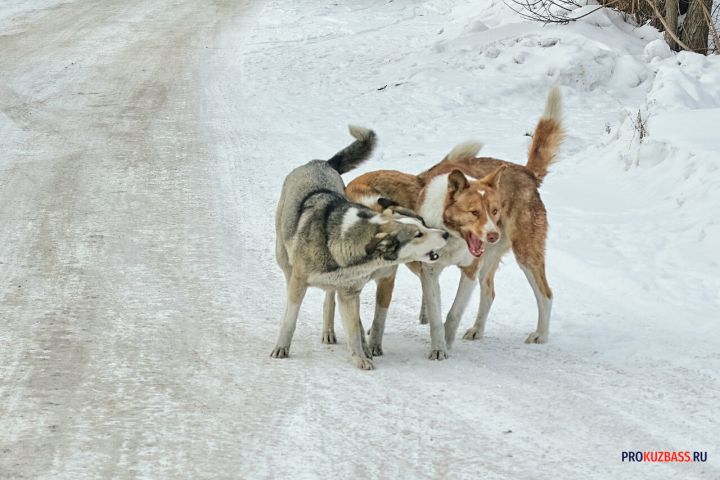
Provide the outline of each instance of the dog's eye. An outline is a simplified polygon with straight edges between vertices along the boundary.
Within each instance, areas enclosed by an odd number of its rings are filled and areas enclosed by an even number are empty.
[[[480,212],[477,210],[472,210],[474,211],[469,212],[476,217],[480,217]]]
[[[419,231],[415,236],[415,238],[422,238],[424,235],[425,234],[421,231]]]
[[[492,215],[497,215],[498,211],[497,207],[496,209],[495,207],[492,211]]]

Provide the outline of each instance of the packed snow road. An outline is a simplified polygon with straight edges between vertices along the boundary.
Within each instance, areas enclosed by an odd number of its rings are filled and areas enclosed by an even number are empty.
[[[717,430],[719,342],[712,320],[717,320],[717,269],[696,248],[685,262],[672,256],[674,233],[660,228],[672,210],[644,206],[655,190],[637,190],[623,165],[607,163],[602,173],[584,152],[616,117],[619,103],[641,103],[645,89],[585,90],[575,82],[576,69],[535,76],[535,64],[553,59],[536,45],[557,49],[568,63],[598,25],[568,31],[515,23],[501,5],[466,2],[363,2],[327,5],[317,2],[78,2],[11,0],[0,16],[0,478],[600,478],[719,478]],[[339,321],[337,347],[320,344],[322,294],[310,291],[302,309],[289,360],[270,359],[283,307],[283,278],[273,258],[273,214],[283,176],[298,163],[329,156],[350,141],[344,125],[353,121],[376,129],[382,142],[378,154],[362,169],[391,168],[418,171],[440,158],[455,142],[478,136],[488,144],[489,154],[524,162],[525,130],[534,126],[548,88],[555,80],[564,87],[570,133],[564,156],[543,187],[553,229],[548,242],[548,277],[556,295],[549,345],[524,345],[525,334],[534,328],[536,311],[530,288],[510,258],[495,279],[498,293],[484,340],[457,342],[447,362],[430,362],[428,329],[418,324],[419,282],[403,270],[389,315],[384,353],[372,373],[356,370],[349,359]],[[622,464],[621,451],[691,450],[709,451],[707,464]],[[645,43],[617,27],[616,49],[638,59]],[[448,307],[458,274],[448,271],[443,280],[444,306]],[[469,45],[485,49],[481,67],[467,54]],[[363,319],[371,317],[372,287],[363,298]],[[477,303],[477,292],[460,330],[470,326]],[[580,65],[587,76],[605,60]],[[501,42],[524,35],[533,41]],[[518,50],[506,61],[503,48]],[[668,195],[661,178],[654,187]]]
[[[240,225],[223,224],[212,155],[202,133],[198,69],[218,30],[244,11],[239,2],[104,2],[62,2],[18,13],[4,21],[0,47],[2,122],[2,156],[0,162],[0,319],[0,369],[0,478],[111,478],[146,476],[155,478],[231,472],[244,461],[235,449],[242,448],[247,399],[254,388],[250,377],[223,365],[226,360],[241,368],[241,356],[229,352],[241,348],[231,325],[240,313],[227,298],[238,298],[243,285],[242,264],[230,259],[241,249]],[[228,381],[242,386],[227,394]]]

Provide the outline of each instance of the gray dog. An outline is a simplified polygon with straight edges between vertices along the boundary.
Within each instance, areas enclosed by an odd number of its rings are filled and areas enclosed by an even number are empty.
[[[285,180],[276,213],[276,258],[285,275],[287,286],[287,303],[277,344],[270,356],[276,358],[287,358],[301,304],[308,286],[315,286],[337,294],[340,312],[353,360],[359,368],[369,370],[374,368],[359,316],[359,294],[366,283],[379,271],[398,264],[416,261],[432,262],[438,259],[436,251],[445,245],[448,234],[441,230],[427,228],[420,218],[408,211],[388,209],[379,213],[359,204],[349,202],[344,195],[344,184],[340,175],[354,169],[371,155],[376,142],[374,131],[350,125],[350,132],[357,140],[328,160],[314,160],[293,170]]]

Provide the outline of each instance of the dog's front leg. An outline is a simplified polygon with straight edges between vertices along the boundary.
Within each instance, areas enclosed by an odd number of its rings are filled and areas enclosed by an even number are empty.
[[[474,325],[465,332],[463,339],[472,340],[480,339],[484,335],[485,325],[495,297],[494,284],[494,276],[503,254],[508,249],[501,244],[486,251],[483,261],[477,276],[481,287],[480,292],[480,304]]]
[[[495,295],[494,290],[494,272],[490,273],[485,278],[481,277],[480,282],[481,287],[480,296],[480,303],[475,322],[472,327],[467,330],[463,337],[465,340],[476,340],[482,338],[484,334],[485,327],[489,313],[493,303]]]
[[[290,346],[296,325],[299,310],[307,288],[306,279],[290,274],[287,287],[287,300],[286,307],[281,326],[279,337],[276,346],[271,353],[271,357],[276,358],[288,358]]]
[[[422,290],[425,302],[427,317],[430,325],[431,343],[431,350],[429,356],[430,360],[443,360],[447,358],[447,350],[443,325],[441,316],[440,293],[439,277],[440,271],[428,266],[423,265],[421,275]]]
[[[369,346],[372,356],[383,356],[382,342],[387,314],[393,291],[397,267],[391,271],[391,274],[377,281],[376,300],[375,312],[372,326],[368,332],[369,336]]]
[[[366,354],[363,344],[363,340],[364,334],[360,320],[359,311],[359,291],[354,291],[338,290],[338,298],[341,316],[346,333],[348,344],[353,360],[357,367],[366,370],[372,370],[374,367],[372,360]]]
[[[419,316],[419,324],[427,324],[428,322],[426,302],[425,294],[423,292],[422,296],[421,305]],[[422,262],[412,262],[405,265],[415,274],[421,279],[422,266]]]
[[[362,349],[366,357],[372,359],[373,355],[371,348],[370,348],[366,337],[364,328],[361,319],[358,317],[359,328],[361,340]]]
[[[445,328],[445,339],[448,348],[451,348],[454,341],[458,327],[464,312],[475,288],[476,280],[462,272],[457,292],[454,301],[446,319]]]
[[[419,316],[419,320],[418,318],[419,323],[423,325],[428,324],[427,304],[425,292],[424,294],[424,291],[421,296],[421,306]]]
[[[323,322],[322,343],[331,344],[336,344],[337,340],[334,328],[335,305],[335,290],[326,290],[323,308]]]

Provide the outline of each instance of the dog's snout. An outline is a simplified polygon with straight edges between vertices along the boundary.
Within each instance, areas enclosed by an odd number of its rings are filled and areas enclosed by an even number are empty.
[[[446,240],[448,239],[450,234],[448,233],[450,232],[445,231],[442,233],[442,237],[445,241]]]
[[[498,232],[490,232],[488,233],[487,234],[487,241],[492,244],[492,243],[496,243],[499,239],[500,235]]]

